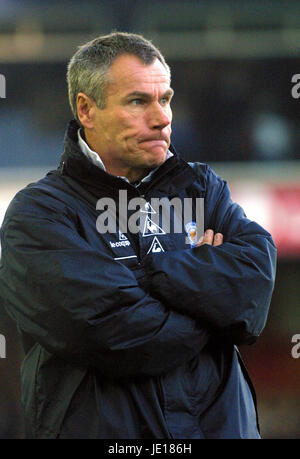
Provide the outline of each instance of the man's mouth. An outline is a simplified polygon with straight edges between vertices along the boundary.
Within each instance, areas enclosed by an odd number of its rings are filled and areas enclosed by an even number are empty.
[[[139,143],[150,143],[153,145],[162,146],[164,147],[169,145],[169,138],[168,138],[165,136],[156,137],[152,136],[154,137],[146,137],[139,140]]]
[[[143,140],[143,141],[139,143],[152,143],[150,144],[161,146],[159,145],[164,146],[167,144],[168,144],[166,140],[158,140],[152,139],[154,140],[148,139],[147,140]]]

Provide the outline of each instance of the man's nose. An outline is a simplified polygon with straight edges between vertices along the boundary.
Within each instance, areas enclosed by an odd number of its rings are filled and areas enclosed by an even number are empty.
[[[170,109],[168,110],[159,103],[155,103],[151,108],[150,117],[149,116],[150,124],[152,129],[162,129],[167,126],[171,123],[172,117]]]

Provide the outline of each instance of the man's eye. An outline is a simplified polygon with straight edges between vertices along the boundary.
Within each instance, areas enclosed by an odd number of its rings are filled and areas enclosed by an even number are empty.
[[[170,101],[170,99],[168,98],[162,98],[161,101],[162,106],[163,105],[167,105]]]
[[[135,99],[131,100],[131,103],[134,105],[140,105],[144,102],[143,101],[142,99]]]

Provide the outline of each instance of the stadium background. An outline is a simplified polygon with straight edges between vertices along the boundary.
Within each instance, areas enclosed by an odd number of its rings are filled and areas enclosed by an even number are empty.
[[[0,72],[6,79],[5,93],[0,100],[0,226],[9,201],[19,189],[57,166],[61,152],[65,126],[71,116],[68,104],[65,79],[66,63],[78,45],[98,35],[118,30],[142,33],[161,49],[172,69],[172,86],[175,91],[174,104],[173,142],[185,159],[207,162],[228,181],[234,198],[242,204],[248,215],[270,230],[278,247],[277,280],[267,325],[260,339],[252,346],[240,348],[256,387],[262,434],[263,438],[300,438],[300,359],[292,357],[292,337],[300,332],[300,102],[292,77],[300,72],[300,6],[298,1],[211,1],[173,0],[34,1],[0,0]],[[6,338],[6,357],[0,359],[0,438],[23,438],[24,430],[20,400],[19,373],[23,354],[15,326],[0,304],[0,333]]]

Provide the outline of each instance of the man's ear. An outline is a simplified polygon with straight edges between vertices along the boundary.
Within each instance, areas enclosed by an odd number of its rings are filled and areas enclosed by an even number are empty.
[[[90,129],[94,127],[95,112],[96,104],[93,99],[92,99],[85,94],[81,92],[79,92],[77,96],[77,112],[78,118],[80,122],[84,128]]]

